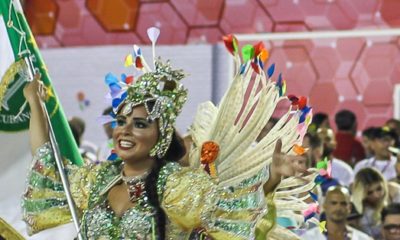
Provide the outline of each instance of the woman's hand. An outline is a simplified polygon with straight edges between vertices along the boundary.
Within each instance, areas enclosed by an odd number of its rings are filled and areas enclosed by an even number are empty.
[[[33,81],[26,84],[23,90],[24,97],[26,98],[28,102],[36,101],[40,99],[44,100],[46,96],[46,89],[42,81],[40,81],[40,74],[36,74],[34,77]]]
[[[264,185],[264,190],[265,194],[273,191],[280,182],[282,177],[294,176],[298,173],[302,173],[306,171],[305,160],[304,156],[298,156],[288,155],[281,152],[282,145],[282,141],[279,139],[276,143],[274,152],[272,162],[270,166],[270,177],[268,181]]]
[[[282,141],[279,139],[276,143],[271,166],[271,173],[272,175],[276,175],[278,177],[286,177],[293,176],[297,173],[302,173],[306,171],[306,166],[305,162],[306,160],[304,156],[300,156],[288,155],[281,152],[282,145]]]

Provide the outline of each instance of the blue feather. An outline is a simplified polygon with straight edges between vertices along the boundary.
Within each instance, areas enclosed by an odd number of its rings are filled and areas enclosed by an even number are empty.
[[[309,193],[312,199],[316,202],[318,201],[318,196],[312,192],[310,190]]]
[[[269,78],[273,75],[275,68],[275,63],[274,63],[268,68],[267,73],[267,74]]]

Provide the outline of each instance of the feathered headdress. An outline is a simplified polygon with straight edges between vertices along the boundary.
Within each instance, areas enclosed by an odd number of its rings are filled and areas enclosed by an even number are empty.
[[[158,119],[159,130],[160,134],[157,143],[150,152],[150,156],[163,157],[168,149],[172,139],[176,118],[181,111],[184,104],[187,98],[187,91],[180,82],[185,76],[183,70],[173,70],[169,61],[163,63],[161,59],[153,56],[154,64],[154,70],[151,69],[143,58],[141,49],[134,44],[133,50],[133,54],[129,54],[125,60],[125,67],[132,66],[142,74],[135,80],[133,76],[122,75],[120,80],[115,76],[110,73],[106,75],[105,81],[108,85],[110,89],[110,95],[112,99],[112,105],[114,112],[114,118],[116,113],[121,112],[124,114],[129,114],[135,106],[143,104],[148,114],[148,120],[151,121]],[[148,34],[153,44],[153,55],[155,55],[154,46],[158,36],[159,30],[155,28],[149,28]]]

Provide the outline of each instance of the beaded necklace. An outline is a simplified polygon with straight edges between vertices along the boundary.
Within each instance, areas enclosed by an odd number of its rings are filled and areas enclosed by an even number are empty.
[[[145,180],[146,178],[149,174],[149,172],[147,171],[141,175],[137,176],[125,176],[123,172],[123,170],[121,170],[121,174],[120,175],[123,182],[128,186],[127,190],[129,195],[129,198],[132,203],[137,203],[139,199],[145,195],[148,195],[146,194],[145,185]]]

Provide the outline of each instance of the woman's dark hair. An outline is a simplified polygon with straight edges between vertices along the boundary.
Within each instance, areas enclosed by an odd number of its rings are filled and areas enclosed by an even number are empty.
[[[168,162],[178,162],[186,153],[186,149],[183,140],[174,128],[171,142],[168,149],[165,154],[162,158],[156,158],[155,164],[152,169],[150,173],[145,180],[145,188],[150,205],[154,207],[156,211],[156,222],[158,239],[162,240],[165,239],[166,216],[160,204],[160,199],[158,195],[157,183],[160,171]],[[152,110],[154,106],[155,102],[153,101],[149,101],[144,104],[147,104],[147,109]]]
[[[160,159],[156,159],[156,163],[152,170],[148,176],[145,181],[145,187],[150,204],[156,209],[156,219],[158,235],[158,239],[165,240],[165,235],[166,217],[164,212],[160,204],[160,199],[158,195],[157,183],[160,171],[168,162],[175,162],[181,159],[186,153],[186,149],[183,140],[175,130],[174,130],[171,143],[164,157]]]

